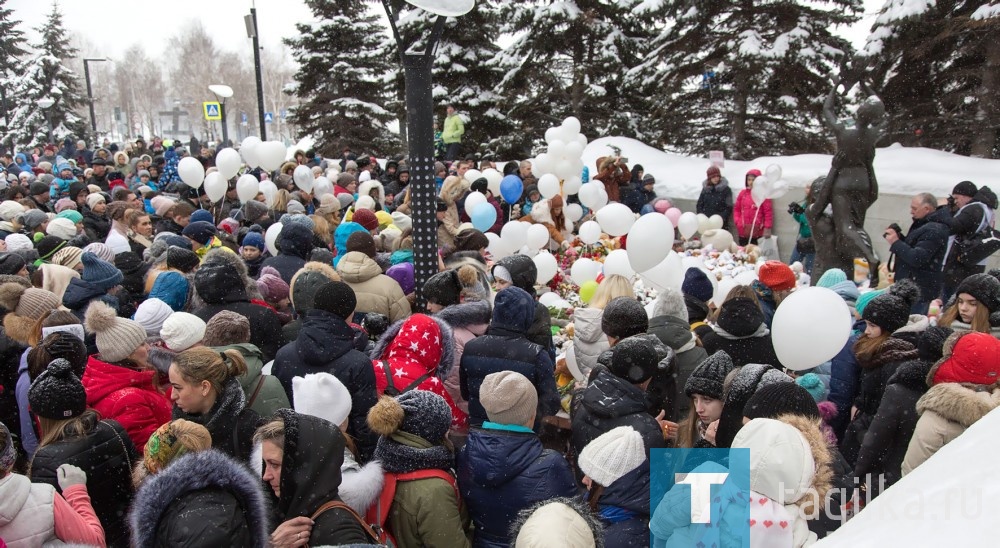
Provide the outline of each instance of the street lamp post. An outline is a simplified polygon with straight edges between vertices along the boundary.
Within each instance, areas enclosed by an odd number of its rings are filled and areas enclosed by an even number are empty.
[[[220,100],[220,111],[222,127],[222,140],[223,146],[228,146],[228,134],[226,112],[225,103],[227,98],[231,97],[234,93],[230,86],[219,84],[208,85],[209,90]]]
[[[96,120],[89,67],[89,62],[104,62],[108,60],[105,58],[85,58],[83,60],[88,100],[89,110],[92,132],[96,139]]]
[[[265,111],[263,94],[262,75],[259,40],[255,4],[256,3],[252,3],[250,14],[244,17],[248,37],[252,39],[252,44],[254,52],[254,58],[257,98],[259,130],[261,140],[266,142],[266,125],[264,122]]]
[[[53,127],[51,117],[50,108],[54,105],[55,101],[50,98],[44,98],[37,101],[37,105],[44,111],[48,129],[48,143],[54,143],[53,136]]]
[[[422,309],[425,303],[420,291],[425,282],[438,271],[436,216],[436,187],[434,179],[432,70],[436,47],[444,28],[445,18],[467,14],[475,5],[475,0],[381,0],[400,53],[406,90],[405,99],[407,118],[407,135],[410,163],[411,182],[409,186],[411,195],[414,250],[414,271],[419,305]],[[409,51],[413,43],[407,43],[400,34],[397,25],[399,13],[408,4],[420,8],[437,16],[431,35],[422,51]]]

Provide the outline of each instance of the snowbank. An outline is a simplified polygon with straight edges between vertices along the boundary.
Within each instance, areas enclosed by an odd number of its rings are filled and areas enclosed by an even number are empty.
[[[1000,513],[1000,470],[997,466],[997,457],[1000,452],[1000,439],[995,435],[1000,426],[1000,411],[994,410],[977,422],[964,433],[871,502],[866,508],[831,535],[813,546],[820,548],[828,547],[903,546],[979,546],[996,545],[995,517]]]
[[[881,194],[910,196],[920,192],[930,192],[939,197],[948,196],[956,183],[969,179],[980,186],[987,184],[1000,195],[1000,160],[972,158],[926,148],[906,148],[899,144],[877,150],[874,166]],[[622,137],[602,137],[588,144],[583,154],[584,163],[594,176],[597,158],[611,153],[610,144],[621,148],[623,156],[629,159],[628,165],[641,164],[647,173],[652,173],[657,181],[656,190],[659,195],[672,198],[697,199],[709,164],[709,159],[668,153],[633,139]],[[751,161],[726,160],[722,173],[736,193],[743,188],[744,174],[755,167],[763,172],[768,165],[777,164],[783,168],[783,177],[792,188],[801,188],[816,178],[828,174],[832,156],[824,154],[803,155],[759,158]]]

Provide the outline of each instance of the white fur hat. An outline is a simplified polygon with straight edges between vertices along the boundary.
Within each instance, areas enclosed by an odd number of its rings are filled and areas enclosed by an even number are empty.
[[[299,413],[314,416],[328,421],[335,425],[340,426],[347,418],[352,408],[352,399],[350,393],[342,382],[333,375],[328,373],[307,374],[303,377],[297,376],[292,379],[293,391],[294,410]]]

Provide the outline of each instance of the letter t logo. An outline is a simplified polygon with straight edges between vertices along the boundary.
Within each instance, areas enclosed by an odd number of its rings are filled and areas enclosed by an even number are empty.
[[[711,511],[710,507],[711,497],[711,486],[723,484],[728,477],[729,473],[679,473],[675,475],[676,484],[689,484],[691,491],[691,523],[698,524],[707,524],[711,522]]]

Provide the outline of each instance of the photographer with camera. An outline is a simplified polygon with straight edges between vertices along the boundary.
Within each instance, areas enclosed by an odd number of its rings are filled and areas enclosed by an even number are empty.
[[[811,228],[805,214],[806,208],[811,201],[812,195],[812,182],[805,187],[805,199],[801,202],[793,202],[789,204],[787,211],[799,224],[799,231],[795,246],[791,255],[790,264],[798,261],[802,263],[804,272],[811,274],[815,257],[816,250]]]
[[[962,259],[959,252],[965,243],[973,239],[976,234],[993,225],[996,205],[996,196],[985,186],[980,190],[972,181],[962,181],[955,186],[948,200],[948,206],[941,209],[951,213],[945,223],[949,226],[950,234],[943,259],[944,287],[941,297],[943,302],[947,303],[960,283],[970,275],[984,272],[986,260],[973,264],[967,264]]]
[[[917,284],[921,292],[920,300],[915,302],[911,309],[911,314],[927,314],[929,303],[940,295],[943,282],[942,264],[948,239],[948,230],[947,223],[949,216],[946,208],[938,208],[936,197],[929,193],[923,193],[912,197],[910,209],[913,221],[909,234],[904,235],[900,226],[893,222],[882,235],[890,246],[891,255],[888,264],[889,268],[895,272],[895,282],[910,278]]]

